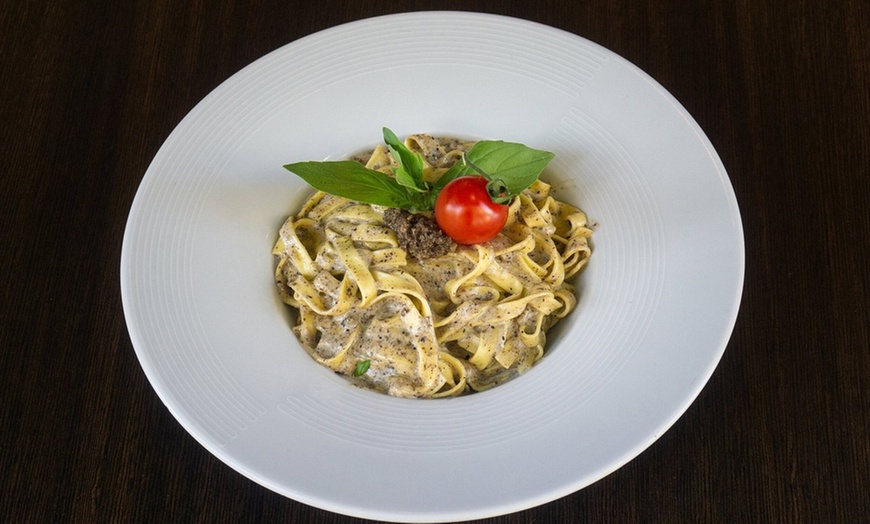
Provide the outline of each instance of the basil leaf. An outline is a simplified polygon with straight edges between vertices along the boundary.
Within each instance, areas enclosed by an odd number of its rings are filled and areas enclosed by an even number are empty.
[[[486,175],[489,179],[500,179],[508,189],[511,196],[517,195],[536,181],[542,171],[555,155],[550,152],[534,149],[522,144],[499,141],[479,141],[466,154],[467,162],[459,160],[439,179],[435,189],[439,190],[450,181],[461,176],[476,174]],[[485,172],[479,174],[471,164]]]
[[[414,177],[407,172],[404,168],[400,167],[395,171],[395,179],[400,185],[417,192],[423,192],[426,190],[417,186],[418,184]]]
[[[393,157],[399,166],[396,172],[396,179],[401,185],[421,192],[426,190],[423,183],[423,161],[422,157],[410,151],[398,137],[388,128],[384,126],[383,131],[384,140],[388,147]]]
[[[371,362],[370,360],[364,360],[359,362],[358,362],[354,369],[352,373],[354,377],[358,377],[366,373],[366,371],[370,368]]]
[[[412,198],[408,190],[387,174],[368,169],[356,161],[334,161],[322,162],[310,161],[284,165],[284,168],[294,173],[318,190],[360,202],[390,207],[409,209],[417,209],[419,198]]]
[[[471,174],[472,174],[471,168],[460,159],[449,168],[436,182],[433,187],[433,192],[436,193],[440,191],[445,185],[454,179]]]

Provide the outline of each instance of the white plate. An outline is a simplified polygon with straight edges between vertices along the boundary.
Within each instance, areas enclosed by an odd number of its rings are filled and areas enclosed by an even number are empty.
[[[394,15],[355,22],[302,38],[258,60],[223,83],[194,108],[167,139],[145,175],[130,214],[123,245],[121,276],[124,310],[137,356],[156,392],[184,428],[214,455],[253,481],[293,499],[335,512],[375,519],[422,522],[481,518],[525,509],[570,494],[616,470],[657,440],[693,402],[720,360],[734,324],[742,290],[744,259],[742,226],[732,186],[713,147],[689,114],[656,82],[619,56],[578,36],[525,21],[483,14],[441,12]],[[557,153],[546,174],[560,197],[582,207],[597,224],[592,262],[581,278],[579,307],[553,334],[550,353],[526,375],[486,393],[448,400],[407,400],[356,389],[309,358],[291,334],[286,313],[273,288],[271,248],[281,223],[310,191],[281,165],[294,161],[342,157],[379,141],[382,125],[402,135],[420,131],[516,141]]]

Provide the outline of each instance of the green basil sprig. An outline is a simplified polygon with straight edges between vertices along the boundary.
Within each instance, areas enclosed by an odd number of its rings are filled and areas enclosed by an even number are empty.
[[[370,367],[372,361],[368,360],[363,360],[357,363],[352,373],[353,377],[359,377],[366,373]]]
[[[538,176],[555,155],[550,152],[530,148],[522,144],[500,141],[479,141],[466,154],[464,159],[456,163],[438,180],[433,189],[437,191],[453,179],[472,174],[480,174],[492,180],[498,179],[506,186],[511,197],[516,196],[537,180]]]
[[[425,183],[423,179],[423,168],[424,164],[421,156],[410,151],[389,128],[383,127],[384,140],[397,163],[398,167],[395,172],[395,178],[398,183],[403,186],[418,192],[424,193],[430,189]]]
[[[534,149],[522,144],[500,141],[479,141],[433,185],[423,181],[423,158],[408,149],[391,130],[385,127],[383,131],[384,140],[398,165],[393,176],[366,168],[355,161],[311,161],[288,164],[283,167],[297,175],[318,190],[360,202],[415,211],[431,210],[440,190],[453,179],[467,175],[478,174],[490,180],[490,191],[495,201],[508,202],[537,180],[539,175],[555,155],[550,152]]]

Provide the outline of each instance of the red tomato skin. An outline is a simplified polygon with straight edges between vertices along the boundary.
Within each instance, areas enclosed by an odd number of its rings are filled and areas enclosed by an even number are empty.
[[[488,182],[486,178],[474,175],[456,178],[442,188],[435,202],[435,219],[441,229],[456,242],[460,244],[473,244],[484,243],[495,237],[503,228],[507,220],[509,207],[506,205],[493,202],[486,189]]]

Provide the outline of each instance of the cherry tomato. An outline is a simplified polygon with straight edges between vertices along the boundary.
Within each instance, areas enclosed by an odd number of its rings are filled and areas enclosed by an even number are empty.
[[[508,206],[493,202],[486,188],[488,182],[486,178],[476,175],[456,178],[443,187],[437,197],[434,209],[436,221],[442,230],[456,242],[460,244],[470,244],[483,243],[495,237],[505,225],[508,215]]]

